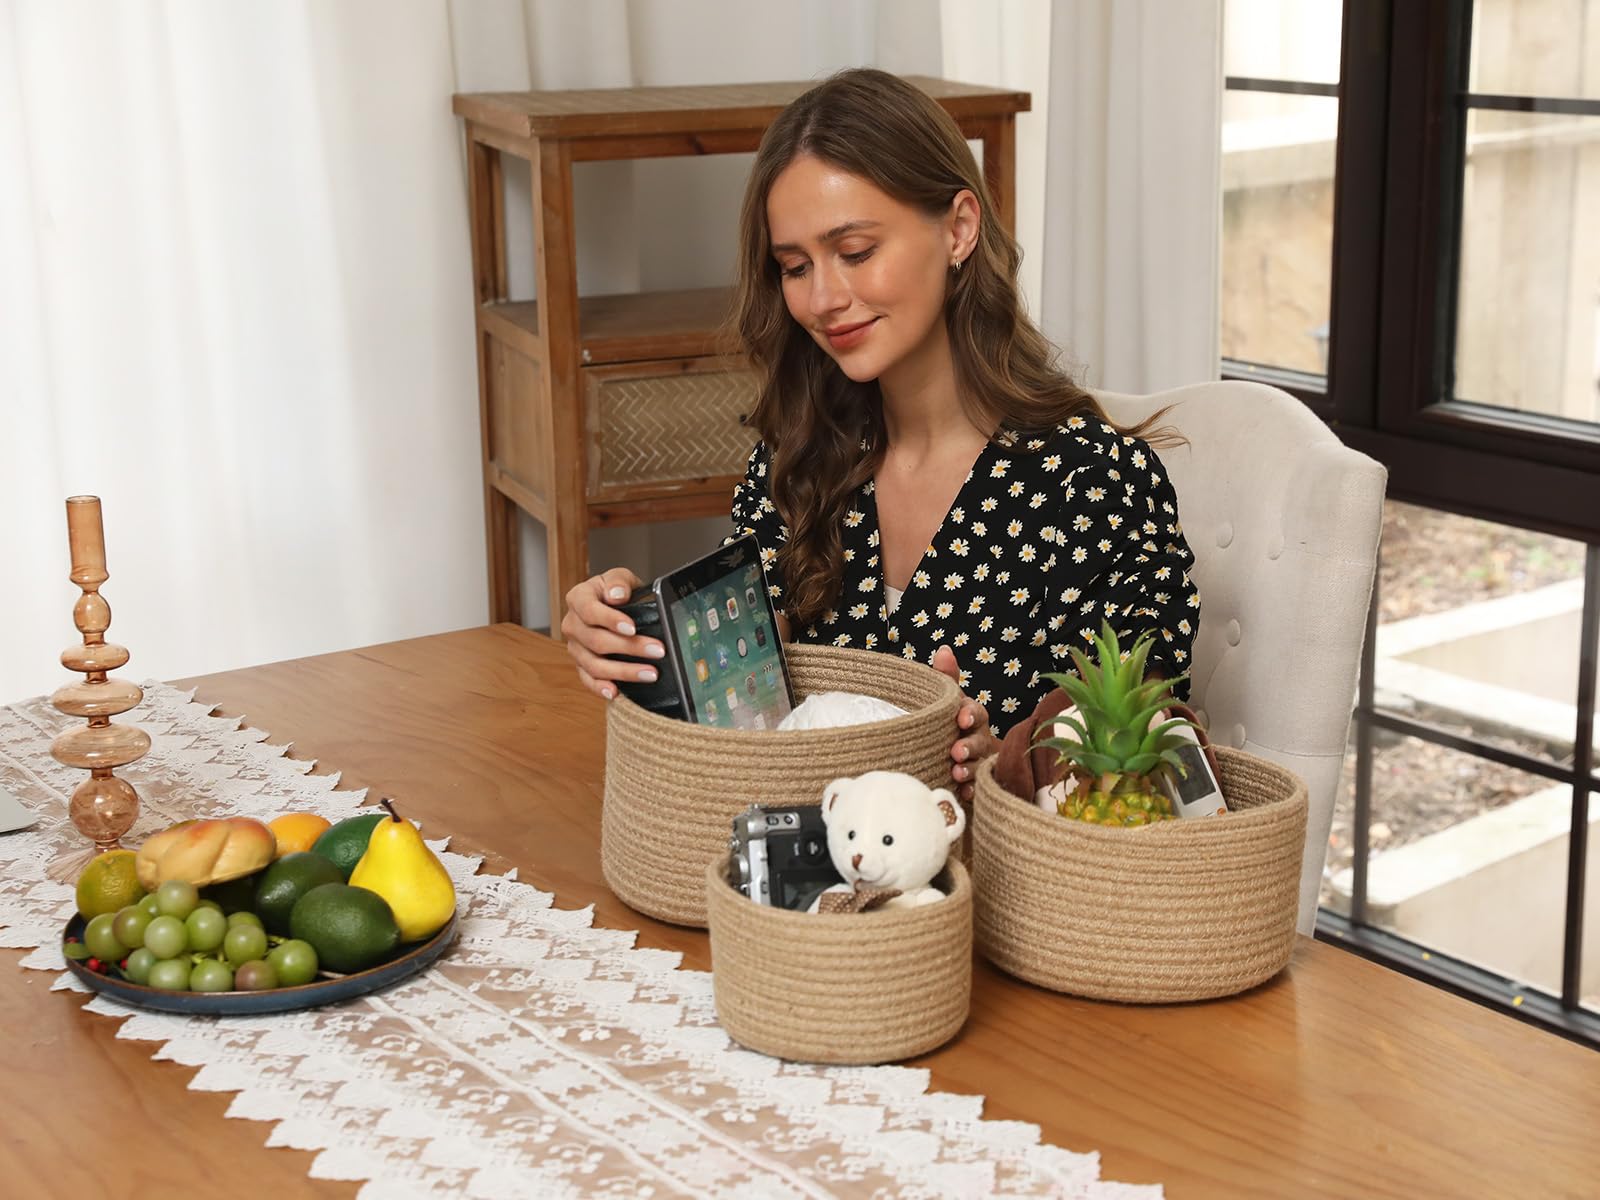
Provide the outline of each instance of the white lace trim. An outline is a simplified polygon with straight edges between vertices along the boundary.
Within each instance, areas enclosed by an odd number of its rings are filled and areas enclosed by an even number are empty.
[[[1042,1144],[1032,1123],[981,1120],[982,1097],[928,1092],[928,1072],[902,1068],[832,1068],[782,1062],[736,1047],[716,1024],[708,973],[678,969],[678,954],[632,948],[636,933],[592,928],[592,911],[556,909],[552,896],[507,876],[478,875],[480,862],[430,840],[456,881],[462,909],[459,943],[434,969],[378,995],[323,1009],[250,1018],[187,1017],[138,1011],[97,996],[87,1010],[123,1020],[118,1037],[156,1042],[155,1057],[198,1067],[191,1089],[236,1092],[227,1116],[274,1122],[266,1144],[316,1151],[312,1177],[364,1181],[363,1200],[454,1197],[821,1197],[841,1194],[910,1197],[1062,1196],[1099,1200],[1157,1200],[1161,1188],[1099,1181],[1097,1157]],[[185,694],[152,682],[134,718],[152,737],[152,752],[124,772],[139,786],[145,805],[132,842],[182,817],[313,811],[336,821],[355,812],[365,793],[337,790],[338,775],[319,775],[234,719],[215,717]],[[0,709],[0,781],[41,817],[33,830],[0,836],[0,946],[34,949],[23,966],[61,972],[54,989],[82,988],[66,969],[56,939],[73,906],[73,889],[47,880],[44,865],[81,841],[66,819],[65,799],[81,776],[49,758],[48,743],[66,721],[41,698]]]

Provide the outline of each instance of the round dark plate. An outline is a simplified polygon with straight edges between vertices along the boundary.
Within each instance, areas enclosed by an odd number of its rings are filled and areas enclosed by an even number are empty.
[[[205,993],[156,989],[90,970],[85,963],[67,958],[67,968],[91,988],[130,1005],[158,1011],[186,1014],[238,1015],[286,1011],[316,1007],[375,992],[422,971],[442,955],[455,937],[459,909],[442,930],[424,942],[402,947],[393,958],[363,971],[347,975],[328,975],[309,984],[254,992],[238,991]],[[63,946],[68,937],[82,938],[86,921],[75,913],[63,933]]]

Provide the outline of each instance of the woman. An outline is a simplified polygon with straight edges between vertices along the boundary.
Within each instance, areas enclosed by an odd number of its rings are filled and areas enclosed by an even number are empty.
[[[1122,633],[1156,632],[1151,669],[1172,677],[1185,671],[1200,611],[1173,491],[1142,427],[1121,431],[1056,364],[1054,350],[1023,312],[1015,281],[1021,252],[996,220],[972,155],[952,118],[920,90],[882,71],[846,70],[804,94],[781,113],[762,140],[743,204],[736,323],[742,346],[763,381],[751,423],[761,435],[731,508],[735,530],[757,533],[784,638],[890,652],[927,662],[959,681],[965,694],[951,751],[953,780],[966,799],[976,762],[1051,689],[1042,673],[1071,670],[1068,645],[1084,646],[1106,617]],[[606,655],[662,656],[614,607],[641,581],[618,568],[586,581],[569,592],[562,630],[585,684],[609,700],[618,679],[655,674]]]

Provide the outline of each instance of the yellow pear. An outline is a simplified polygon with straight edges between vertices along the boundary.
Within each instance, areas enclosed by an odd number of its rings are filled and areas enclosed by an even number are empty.
[[[430,937],[446,924],[454,912],[456,900],[453,883],[442,864],[424,842],[414,823],[399,816],[388,798],[380,802],[390,817],[374,826],[366,849],[350,877],[349,884],[375,892],[388,903],[400,930],[401,941],[411,942]]]

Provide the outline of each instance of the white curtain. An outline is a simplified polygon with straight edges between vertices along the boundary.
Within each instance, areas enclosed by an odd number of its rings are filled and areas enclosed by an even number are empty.
[[[83,491],[104,497],[114,638],[135,652],[127,676],[178,677],[479,624],[487,613],[463,153],[452,91],[813,78],[856,63],[1028,89],[1036,108],[1018,121],[1019,231],[1027,256],[1024,290],[1077,361],[1153,362],[1202,378],[1215,362],[1215,230],[1203,256],[1189,233],[1203,208],[1215,225],[1215,126],[1159,164],[1138,148],[1179,139],[1154,100],[1161,70],[1183,77],[1186,96],[1216,87],[1214,42],[1185,44],[1173,30],[1209,25],[1192,14],[1130,26],[1117,2],[835,0],[799,6],[772,0],[416,0],[279,0],[221,5],[184,1],[5,0],[0,5],[0,701],[58,685],[57,652],[73,639],[62,498]],[[581,166],[580,281],[586,292],[698,286],[727,280],[745,158]],[[597,534],[594,561],[660,569],[701,548],[716,522]],[[1098,20],[1107,49],[1141,68],[1133,118],[1123,102],[1083,102],[1083,25]],[[509,231],[513,285],[531,293],[527,185],[513,176]],[[528,521],[524,557],[528,623],[545,625],[542,538]],[[1086,158],[1096,119],[1110,122],[1140,168]],[[1147,275],[1171,290],[1180,270],[1201,273],[1157,305]],[[1174,333],[1210,352],[1170,358]],[[1091,204],[1081,174],[1112,172]],[[1211,188],[1175,223],[1167,206]],[[1182,14],[1216,5],[1127,4]],[[1107,370],[1103,381],[1125,389],[1147,385]],[[1115,243],[1100,260],[1088,252],[1107,231]],[[1097,304],[1119,315],[1093,328]]]
[[[62,498],[81,491],[103,496],[113,637],[134,652],[125,676],[175,677],[458,627],[481,621],[485,586],[468,250],[447,14],[442,3],[100,3],[93,0],[22,0],[0,8],[0,609],[0,696],[7,700],[64,682],[56,653],[74,639]]]
[[[1120,392],[1149,393],[1218,376],[1220,198],[1221,0],[1075,0],[1055,6],[1052,32],[1044,248],[1046,259],[1042,314],[1045,331],[1086,368],[1090,384]]]

